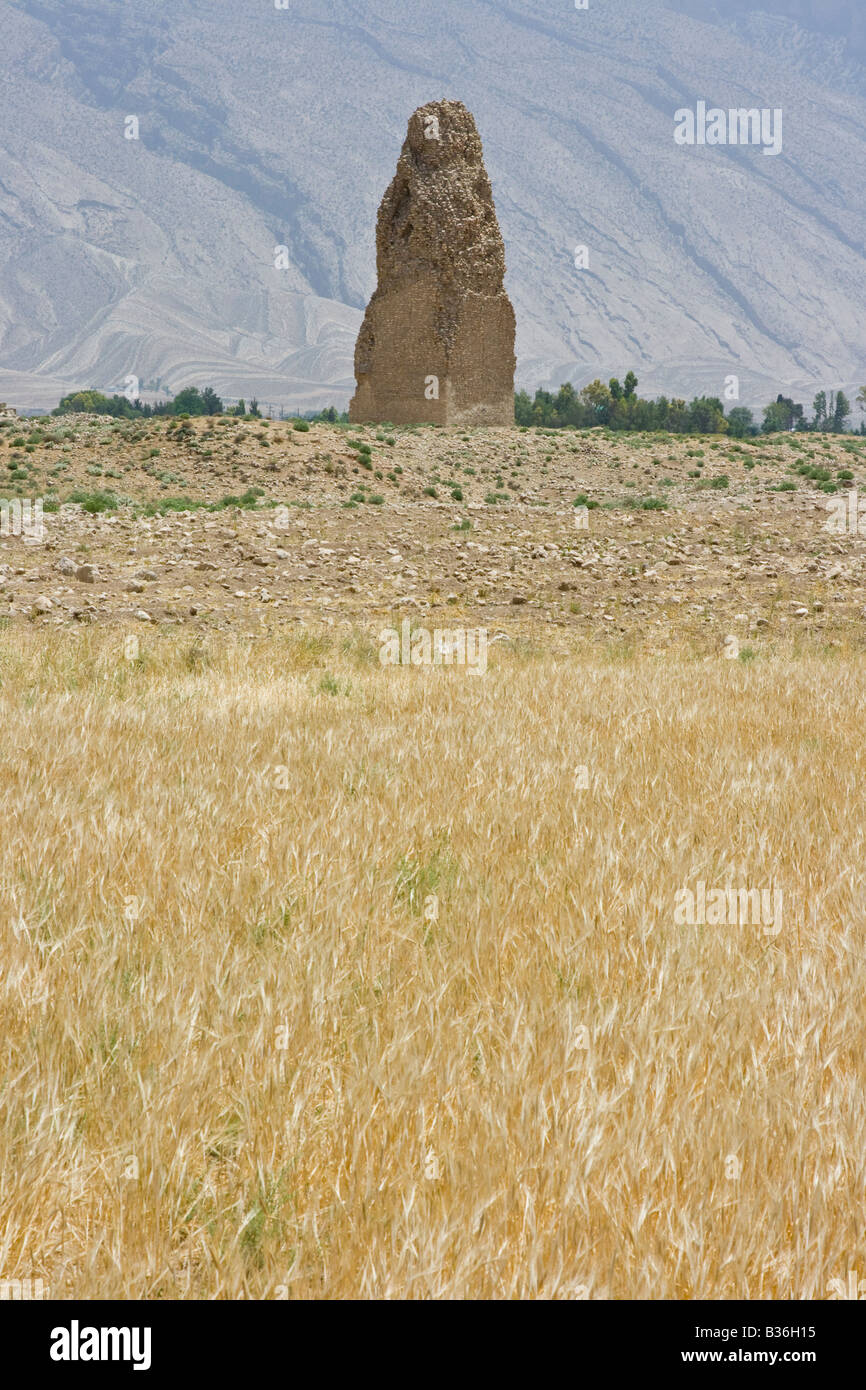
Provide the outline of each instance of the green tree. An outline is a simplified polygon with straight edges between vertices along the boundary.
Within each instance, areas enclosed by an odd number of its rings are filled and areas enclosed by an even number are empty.
[[[573,385],[567,382],[560,385],[554,403],[554,407],[556,414],[563,425],[573,422],[572,416],[576,395]]]
[[[728,413],[728,433],[735,438],[744,438],[754,433],[754,419],[752,411],[745,407],[735,407]]]
[[[693,399],[689,406],[688,417],[689,428],[699,433],[713,434],[726,432],[728,427],[722,402],[717,398],[702,397]]]
[[[89,413],[131,418],[137,414],[143,413],[140,401],[133,405],[125,396],[116,394],[110,397],[94,388],[88,390],[71,393],[63,398],[51,414],[58,415],[69,413]]]
[[[777,433],[788,429],[788,415],[785,407],[777,402],[772,402],[765,407],[763,413],[762,432],[766,434]]]
[[[200,416],[206,413],[204,402],[198,388],[193,386],[182,389],[172,400],[172,413],[176,415],[187,414],[194,416]]]
[[[817,430],[822,430],[826,428],[827,416],[827,395],[825,391],[821,391],[816,394],[813,404],[813,411],[814,415],[813,428]]]
[[[635,396],[638,383],[638,379],[633,371],[629,370],[625,377],[624,386],[624,394],[626,399],[630,400]]]
[[[649,431],[666,427],[663,423],[660,427],[657,422],[659,417],[657,403],[636,397],[629,398],[628,428],[638,431]],[[665,399],[664,405],[666,411],[668,403]],[[665,420],[663,413],[661,419]]]
[[[683,399],[673,398],[665,405],[664,420],[658,420],[658,427],[666,429],[672,432],[684,432],[688,427],[688,415],[686,403]]]
[[[796,403],[791,399],[779,394],[776,400],[764,409],[763,433],[786,432],[804,425],[804,411],[803,406]]]
[[[839,433],[844,432],[845,424],[851,413],[851,404],[844,392],[840,390],[836,395],[832,413],[832,428],[834,432]]]
[[[580,396],[581,400],[588,408],[591,413],[593,424],[608,424],[612,399],[609,388],[602,383],[600,379],[595,379],[582,389]]]

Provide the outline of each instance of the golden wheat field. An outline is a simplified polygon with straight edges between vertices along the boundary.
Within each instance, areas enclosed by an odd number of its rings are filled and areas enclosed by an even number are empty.
[[[0,903],[1,918],[0,1274],[43,1279],[54,1298],[824,1298],[866,1260],[862,1218],[866,1178],[863,711],[866,667],[858,656],[781,651],[747,663],[577,647],[555,656],[528,641],[496,643],[483,678],[459,669],[382,668],[370,636],[312,632],[245,640],[149,634],[131,661],[116,631],[0,633],[0,707],[5,744]],[[682,924],[676,894],[701,883],[781,892],[775,924]]]

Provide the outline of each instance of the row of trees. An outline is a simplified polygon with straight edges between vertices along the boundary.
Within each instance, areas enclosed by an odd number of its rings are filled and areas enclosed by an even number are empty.
[[[539,389],[533,401],[524,390],[515,395],[515,421],[520,425],[540,425],[555,428],[569,426],[580,428],[604,425],[616,430],[658,431],[707,433],[748,432],[752,417],[748,411],[734,421],[734,432],[725,416],[724,406],[718,398],[705,397],[695,398],[688,405],[684,399],[661,396],[654,401],[637,396],[637,377],[630,370],[622,384],[615,377],[606,385],[597,378],[579,391],[570,383],[564,383],[556,394]]]
[[[532,401],[525,389],[515,394],[515,420],[518,425],[554,428],[606,426],[615,430],[729,435],[736,438],[786,431],[844,432],[853,408],[844,391],[819,391],[814,400],[812,419],[807,418],[805,407],[782,395],[764,408],[762,425],[756,424],[752,410],[737,405],[726,414],[722,401],[716,397],[695,397],[687,404],[684,399],[661,396],[652,401],[637,395],[638,378],[629,370],[622,383],[614,377],[606,385],[597,378],[579,391],[570,383],[562,384],[556,394],[539,388]],[[260,418],[259,402],[254,398],[227,408],[211,386],[200,390],[193,386],[182,389],[171,401],[152,405],[117,394],[109,396],[94,389],[65,395],[52,415],[83,412],[131,419],[178,415],[203,416],[224,415]],[[348,416],[331,407],[306,418],[344,423]],[[866,413],[866,385],[857,395],[857,406]],[[866,434],[866,424],[860,424],[860,434]]]
[[[762,425],[757,425],[753,412],[747,407],[735,406],[726,414],[722,401],[716,397],[695,397],[688,404],[683,399],[661,396],[652,401],[637,395],[638,379],[630,370],[622,383],[614,377],[606,385],[597,378],[579,391],[570,383],[563,384],[555,394],[539,388],[532,400],[525,390],[515,395],[515,421],[522,426],[568,427],[584,428],[603,425],[615,430],[677,433],[726,434],[738,438],[789,430],[843,432],[853,411],[844,391],[818,392],[813,404],[813,418],[808,420],[804,407],[781,395],[764,409]],[[861,411],[866,411],[866,390],[864,386],[856,399]],[[866,425],[861,424],[860,432],[866,435]]]
[[[95,389],[75,392],[64,397],[52,414],[56,416],[72,412],[77,413],[105,414],[115,417],[128,419],[186,415],[195,416],[223,415],[237,417],[262,418],[258,400],[252,397],[248,406],[242,397],[234,407],[227,407],[211,386],[200,390],[193,386],[182,390],[168,402],[152,405],[121,394],[107,395]],[[332,423],[348,423],[348,414],[332,406],[317,412],[308,412],[304,418]]]
[[[780,394],[776,401],[765,407],[762,429],[766,433],[788,430],[842,433],[852,413],[851,403],[845,393],[840,391],[820,391],[813,401],[813,419],[807,419],[804,406]],[[866,411],[866,386],[858,392],[857,403],[861,411]],[[860,433],[866,432],[862,423]]]
[[[95,389],[72,393],[64,397],[52,414],[80,413],[106,414],[114,417],[131,419],[181,415],[200,416],[224,415],[260,418],[259,402],[253,397],[248,407],[242,398],[235,407],[226,408],[212,386],[201,390],[192,386],[183,389],[169,401],[152,405],[139,399],[131,400],[125,395],[117,394],[109,396]]]

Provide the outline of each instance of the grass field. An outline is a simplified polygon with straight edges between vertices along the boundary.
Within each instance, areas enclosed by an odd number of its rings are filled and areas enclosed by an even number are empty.
[[[653,656],[579,641],[558,656],[527,639],[495,643],[483,678],[459,669],[382,668],[369,633],[312,632],[244,639],[146,630],[132,661],[116,629],[45,630],[23,625],[0,633],[0,708],[5,744],[0,859],[0,1277],[42,1278],[56,1298],[366,1297],[827,1298],[852,1269],[866,1277],[866,1066],[864,1062],[864,658],[782,646],[753,660],[699,659],[684,647]],[[774,924],[678,922],[677,895],[700,884],[781,892]]]

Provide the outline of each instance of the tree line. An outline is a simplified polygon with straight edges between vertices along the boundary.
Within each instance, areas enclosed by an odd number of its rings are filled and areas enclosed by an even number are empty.
[[[75,392],[63,397],[51,414],[55,416],[70,413],[90,413],[130,419],[185,415],[194,416],[228,415],[244,417],[261,418],[258,400],[252,397],[248,407],[242,398],[235,407],[225,407],[222,400],[211,386],[200,390],[192,386],[183,389],[169,401],[152,404],[120,394],[107,395],[95,389]]]
[[[211,386],[200,390],[193,386],[183,389],[169,401],[152,404],[120,394],[107,395],[94,388],[67,394],[51,413],[55,416],[71,413],[90,413],[129,419],[187,415],[192,416],[213,416],[218,415],[257,419],[262,418],[259,402],[254,396],[247,405],[242,397],[235,406],[227,406]],[[348,423],[348,414],[332,406],[317,412],[308,412],[296,418],[333,423]]]
[[[761,424],[757,423],[752,409],[736,405],[726,414],[724,405],[718,397],[695,397],[688,403],[683,399],[660,396],[653,400],[637,395],[638,378],[630,370],[622,383],[614,377],[606,384],[597,378],[579,391],[570,383],[563,383],[556,394],[539,388],[533,400],[524,389],[515,394],[515,420],[518,425],[529,426],[588,428],[601,425],[614,430],[652,432],[726,434],[738,438],[793,430],[843,433],[852,413],[852,405],[843,391],[821,391],[814,397],[812,418],[808,418],[804,406],[781,394],[764,408]],[[856,399],[861,412],[866,411],[866,387],[862,388]],[[860,423],[860,434],[866,434],[866,424]]]
[[[758,424],[751,409],[737,405],[727,412],[718,397],[695,397],[691,401],[662,395],[653,400],[637,395],[638,378],[629,370],[622,383],[614,377],[606,384],[597,378],[578,391],[571,383],[563,383],[555,393],[539,388],[532,399],[524,389],[515,394],[515,424],[552,428],[605,426],[613,430],[727,435],[737,438],[788,431],[845,432],[853,407],[844,391],[818,391],[812,405],[812,417],[808,417],[804,406],[781,394],[763,409],[763,420]],[[100,414],[129,419],[168,416],[225,416],[262,418],[257,398],[227,408],[214,388],[189,386],[168,401],[152,404],[120,394],[108,395],[94,389],[71,393],[63,398],[52,413],[56,416],[72,412]],[[332,407],[301,417],[314,421],[347,423],[347,414]],[[866,412],[866,385],[857,394],[856,403],[861,413]],[[860,422],[859,433],[866,436],[866,423]]]

